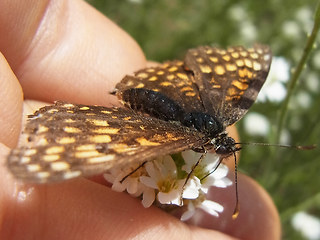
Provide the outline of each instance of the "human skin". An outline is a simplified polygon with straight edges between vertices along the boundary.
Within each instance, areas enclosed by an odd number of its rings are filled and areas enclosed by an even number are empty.
[[[204,214],[200,221],[186,224],[155,207],[144,209],[139,200],[122,193],[113,192],[99,177],[89,179],[81,178],[57,184],[39,185],[24,185],[15,180],[5,166],[6,156],[17,143],[21,129],[21,120],[23,115],[23,105],[34,110],[43,103],[23,101],[29,99],[51,103],[55,100],[62,100],[75,103],[94,104],[106,106],[119,104],[115,98],[107,94],[122,77],[147,66],[147,62],[142,51],[133,39],[112,22],[84,2],[75,0],[65,1],[22,1],[13,0],[0,2],[0,99],[0,173],[2,177],[0,184],[0,239],[157,239],[280,239],[280,223],[278,214],[272,201],[266,192],[253,180],[245,176],[239,175],[240,216],[235,221],[230,218],[234,207],[234,189],[216,189],[213,193],[226,209],[220,218],[209,218]]]

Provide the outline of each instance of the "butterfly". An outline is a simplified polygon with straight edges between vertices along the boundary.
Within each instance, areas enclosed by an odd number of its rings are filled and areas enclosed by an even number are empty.
[[[212,150],[223,156],[229,156],[238,150],[233,138],[229,137],[226,131],[226,127],[232,125],[244,116],[255,100],[268,75],[272,57],[271,51],[268,46],[257,44],[247,49],[241,46],[231,47],[226,50],[208,46],[203,46],[188,50],[183,61],[176,60],[166,62],[160,65],[143,69],[130,76],[125,76],[116,86],[112,94],[116,95],[123,104],[123,108],[84,105],[68,103],[59,101],[52,105],[41,108],[31,115],[25,127],[23,135],[24,141],[16,148],[11,151],[7,159],[7,166],[15,177],[25,182],[44,183],[62,181],[76,177],[98,175],[116,166],[124,166],[131,163],[142,163],[153,159],[160,155],[172,154],[190,149],[200,152]]]

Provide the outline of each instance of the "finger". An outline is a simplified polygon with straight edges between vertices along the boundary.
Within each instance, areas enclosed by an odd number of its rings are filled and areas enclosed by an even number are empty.
[[[146,62],[143,53],[134,40],[116,25],[83,1],[61,1],[55,0],[38,3],[40,2],[35,0],[30,2],[6,1],[0,5],[0,16],[8,16],[8,18],[1,18],[0,35],[4,36],[0,43],[0,48],[8,59],[20,81],[24,91],[25,97],[50,102],[57,100],[65,100],[80,103],[105,105],[111,100],[108,93],[123,76],[145,66]],[[24,24],[19,24],[12,19],[18,19]],[[12,44],[15,39],[19,41]]]
[[[21,87],[18,81],[7,62],[3,55],[0,53],[0,109],[0,127],[1,125],[0,134],[0,142],[10,147],[14,147],[18,139],[20,133],[20,129],[22,112],[22,108],[23,96]]]
[[[259,239],[263,240],[266,239],[280,239],[281,232],[280,221],[275,205],[270,197],[263,188],[250,178],[242,174],[239,174],[238,182],[239,192],[239,196],[240,212],[238,216],[234,221],[231,217],[235,207],[235,191],[234,186],[225,189],[219,188],[213,188],[209,193],[209,198],[214,201],[218,202],[224,206],[224,210],[219,218],[213,217],[205,213],[200,209],[196,214],[188,223],[207,228],[217,230],[238,238],[252,240]]]
[[[194,227],[189,227],[178,220],[170,216],[158,209],[154,207],[147,209],[143,207],[138,199],[131,198],[122,193],[117,193],[99,184],[83,179],[79,179],[62,184],[46,185],[32,187],[28,186],[22,186],[18,189],[15,197],[22,196],[27,196],[24,198],[20,198],[18,202],[10,201],[9,209],[13,209],[3,223],[3,227],[9,235],[4,235],[2,239],[22,239],[20,238],[28,239],[32,237],[35,239],[45,239],[60,239],[62,235],[64,239],[175,239],[198,239],[199,235],[203,239],[232,239],[223,234],[213,231],[204,230]],[[30,217],[32,215],[32,221],[24,221]],[[24,226],[24,229],[18,228],[18,226]]]

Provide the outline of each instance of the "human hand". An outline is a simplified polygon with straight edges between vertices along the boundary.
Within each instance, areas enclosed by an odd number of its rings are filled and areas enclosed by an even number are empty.
[[[233,239],[232,235],[244,239],[280,239],[280,227],[279,218],[272,202],[264,190],[248,177],[239,176],[240,216],[235,220],[231,219],[235,199],[233,188],[215,190],[215,200],[224,206],[225,210],[218,219],[204,215],[198,223],[200,227],[190,226],[154,207],[144,209],[140,201],[122,193],[113,192],[99,177],[91,179],[81,178],[57,184],[39,185],[24,185],[17,182],[9,173],[5,166],[6,156],[17,143],[21,127],[23,98],[47,102],[63,100],[75,103],[94,104],[107,106],[117,104],[117,100],[108,93],[124,75],[145,67],[147,63],[142,52],[138,46],[129,36],[113,23],[82,1],[8,1],[0,3],[0,50],[4,56],[0,55],[0,141],[0,171],[1,175],[0,210],[1,222],[0,239],[111,239],[151,238],[162,239]],[[28,102],[27,106],[34,110],[39,107],[38,103]],[[202,226],[215,230],[199,228]]]

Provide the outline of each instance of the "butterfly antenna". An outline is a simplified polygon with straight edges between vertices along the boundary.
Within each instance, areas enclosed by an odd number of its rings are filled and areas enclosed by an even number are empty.
[[[277,147],[284,148],[292,148],[298,150],[312,150],[318,147],[315,144],[311,145],[301,146],[303,145],[290,145],[278,144],[262,143],[251,143],[243,142],[235,143],[235,144],[240,145],[248,145],[265,146]]]
[[[300,146],[302,145],[288,145],[278,144],[260,143],[248,143],[242,142],[244,143],[236,143],[234,144],[241,145],[248,145],[267,146],[277,147],[286,148],[291,148],[299,150],[311,150],[316,148],[317,147],[314,143],[314,145]],[[232,218],[235,219],[238,217],[240,210],[239,200],[238,193],[238,178],[237,174],[238,170],[238,166],[236,156],[236,151],[233,152],[233,153],[235,161],[235,172],[234,170],[235,176],[235,185],[236,191],[235,189],[236,199],[236,205],[234,211],[232,215]]]
[[[233,214],[232,215],[232,219],[236,219],[238,217],[240,210],[238,189],[238,173],[237,175],[238,167],[236,155],[236,152],[233,152],[234,157],[235,161],[235,169],[234,173],[235,188],[236,199],[236,203]]]

